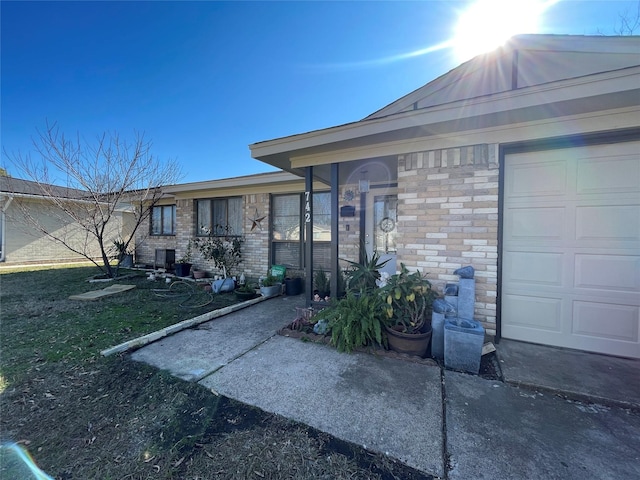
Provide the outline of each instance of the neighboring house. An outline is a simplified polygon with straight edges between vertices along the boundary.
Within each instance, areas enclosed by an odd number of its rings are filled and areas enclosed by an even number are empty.
[[[522,35],[492,53],[476,57],[360,121],[327,129],[251,144],[252,157],[289,172],[330,185],[334,221],[331,265],[335,272],[338,257],[353,257],[353,247],[363,240],[368,252],[377,251],[393,261],[424,272],[439,286],[457,279],[453,270],[469,264],[475,268],[477,282],[475,316],[491,332],[501,337],[640,359],[640,37]]]
[[[63,239],[79,251],[86,251],[91,258],[101,260],[99,245],[88,237],[83,227],[77,224],[68,216],[52,204],[51,200],[44,195],[36,183],[26,180],[3,176],[0,179],[0,261],[7,265],[87,261],[85,257],[75,253],[60,243],[45,235],[39,226]],[[123,207],[110,226],[105,238],[114,240],[125,237],[129,231],[127,209]],[[85,202],[86,192],[79,190],[56,186],[50,186],[57,198],[65,198],[72,202]]]
[[[219,226],[228,227],[229,232],[242,238],[242,262],[233,276],[243,273],[250,278],[256,279],[267,274],[269,267],[274,264],[285,265],[290,272],[300,273],[306,267],[303,254],[304,244],[302,235],[304,179],[286,172],[274,172],[226,179],[189,183],[163,187],[163,198],[153,209],[148,222],[140,227],[136,234],[136,262],[172,268],[174,263],[184,257],[189,241],[198,238],[206,238],[210,232],[214,235],[224,235],[226,231]],[[326,255],[316,257],[316,266],[328,266],[329,249],[330,235],[330,215],[328,200],[327,186],[317,183],[315,197],[320,209],[325,205],[324,212],[318,215],[316,229],[313,236],[315,248]],[[205,261],[197,249],[192,249],[192,263],[197,267],[219,274],[212,261]]]

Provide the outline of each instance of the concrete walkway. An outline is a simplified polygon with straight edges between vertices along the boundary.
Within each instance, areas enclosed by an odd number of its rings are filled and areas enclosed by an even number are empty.
[[[217,393],[309,425],[339,438],[391,456],[420,471],[438,478],[461,479],[529,479],[640,478],[640,415],[637,410],[620,406],[634,406],[640,397],[634,387],[620,394],[608,395],[607,379],[637,386],[640,375],[640,361],[606,364],[582,362],[584,370],[572,382],[558,375],[563,363],[554,363],[552,355],[559,354],[556,361],[566,362],[565,350],[556,349],[543,355],[550,363],[538,361],[535,368],[519,361],[531,346],[517,342],[500,342],[497,353],[507,382],[494,381],[429,366],[365,354],[340,354],[333,348],[275,335],[276,331],[295,318],[295,308],[303,306],[303,297],[275,298],[163,339],[134,352],[132,358],[167,370],[184,380],[197,381]],[[585,403],[556,396],[564,389],[584,400],[593,392],[599,403]],[[610,371],[610,375],[594,376],[592,369]],[[542,387],[540,393],[517,384]],[[581,380],[586,374],[598,385]],[[595,356],[606,363],[611,357]],[[560,384],[552,382],[553,376],[562,379]]]

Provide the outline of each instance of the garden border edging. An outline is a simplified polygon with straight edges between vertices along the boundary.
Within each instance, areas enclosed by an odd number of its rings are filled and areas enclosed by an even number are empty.
[[[123,353],[138,347],[141,347],[165,337],[200,324],[256,304],[274,297],[266,297],[262,296],[243,302],[239,303],[203,314],[198,316],[166,327],[160,330],[127,341],[101,351],[101,355],[106,357],[118,353]]]

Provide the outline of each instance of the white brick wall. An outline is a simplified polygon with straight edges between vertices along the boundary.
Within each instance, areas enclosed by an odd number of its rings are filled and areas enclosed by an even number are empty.
[[[423,152],[406,155],[399,161],[398,184],[398,229],[401,234],[398,239],[398,261],[424,272],[437,288],[442,288],[446,282],[459,280],[452,272],[461,266],[472,265],[476,272],[476,297],[475,318],[483,323],[489,333],[495,333],[497,284],[498,200],[498,169],[496,145],[477,145],[446,150]]]

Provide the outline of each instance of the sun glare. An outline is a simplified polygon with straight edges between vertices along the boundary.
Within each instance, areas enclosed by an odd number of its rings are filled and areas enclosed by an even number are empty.
[[[540,28],[540,18],[544,11],[560,0],[477,0],[461,13],[454,33],[453,46],[455,51],[456,59],[460,62],[468,60],[476,55],[490,51],[500,46],[513,35],[531,33],[538,33]]]

